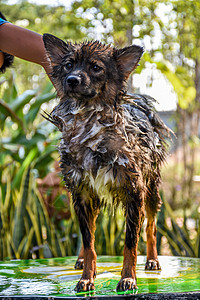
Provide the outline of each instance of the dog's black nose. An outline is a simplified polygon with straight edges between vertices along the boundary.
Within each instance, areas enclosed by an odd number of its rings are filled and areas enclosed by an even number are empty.
[[[81,82],[81,78],[79,76],[75,75],[70,75],[67,79],[68,86],[69,85],[72,87],[78,86]]]

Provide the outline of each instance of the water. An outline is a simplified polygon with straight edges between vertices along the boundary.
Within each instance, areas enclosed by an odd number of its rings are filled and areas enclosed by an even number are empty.
[[[81,275],[82,271],[73,269],[77,257],[66,257],[64,258],[45,259],[33,260],[22,260],[0,261],[0,296],[10,296],[21,295],[26,296],[30,295],[35,296],[71,296],[82,295],[75,293],[74,288]],[[200,291],[200,259],[190,258],[161,256],[159,259],[162,269],[161,271],[144,271],[146,258],[140,255],[137,262],[137,276],[138,294],[143,293],[168,293]],[[97,260],[97,277],[95,280],[95,296],[106,295],[117,295],[116,288],[117,284],[120,279],[120,274],[122,266],[123,257],[100,256]]]

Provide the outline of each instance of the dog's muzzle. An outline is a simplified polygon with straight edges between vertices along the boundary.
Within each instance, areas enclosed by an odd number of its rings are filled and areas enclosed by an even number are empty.
[[[82,100],[84,98],[89,99],[95,97],[97,94],[96,90],[87,86],[85,77],[80,75],[74,74],[72,74],[67,77],[66,76],[64,87],[64,92],[69,95],[69,94],[74,96],[78,99],[80,96]]]

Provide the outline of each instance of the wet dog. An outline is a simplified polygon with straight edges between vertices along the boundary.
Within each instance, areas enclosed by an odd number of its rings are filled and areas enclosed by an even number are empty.
[[[143,221],[145,207],[147,214],[147,256],[146,269],[161,269],[157,257],[155,216],[161,205],[158,187],[160,182],[160,167],[166,156],[165,137],[169,136],[169,131],[155,111],[152,98],[144,95],[127,95],[126,90],[126,82],[130,74],[136,67],[143,52],[142,48],[134,45],[121,49],[105,45],[97,41],[88,42],[77,44],[67,43],[49,34],[45,34],[43,38],[47,53],[52,69],[51,77],[60,99],[59,103],[47,117],[63,133],[59,148],[61,159],[60,163],[66,186],[72,192],[74,206],[79,222],[83,240],[83,247],[76,264],[77,268],[83,266],[83,274],[76,287],[77,291],[93,290],[96,271],[96,255],[94,245],[95,222],[99,212],[105,206],[114,208],[121,203],[123,207],[126,220],[126,230],[123,267],[120,280],[117,286],[117,291],[133,290],[137,288],[136,281],[136,269],[137,247],[140,231]]]

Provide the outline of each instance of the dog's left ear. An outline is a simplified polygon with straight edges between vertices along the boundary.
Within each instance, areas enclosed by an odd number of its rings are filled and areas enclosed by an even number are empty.
[[[124,74],[125,78],[126,79],[127,79],[132,71],[136,68],[141,57],[144,51],[142,47],[135,45],[134,45],[120,49],[116,49],[114,53],[115,58],[116,58],[119,70]]]

